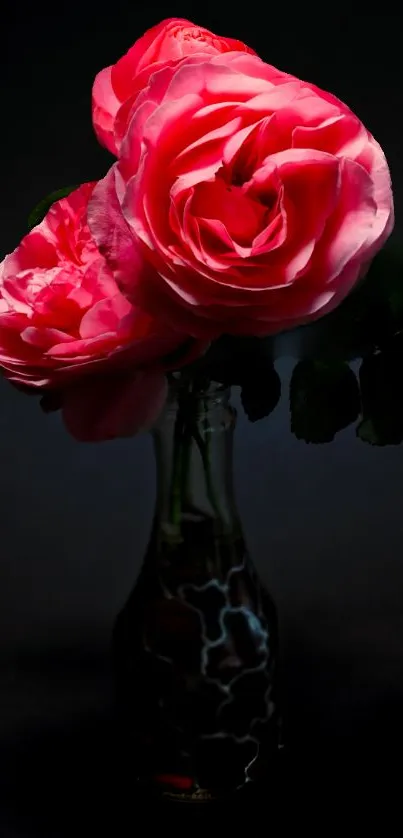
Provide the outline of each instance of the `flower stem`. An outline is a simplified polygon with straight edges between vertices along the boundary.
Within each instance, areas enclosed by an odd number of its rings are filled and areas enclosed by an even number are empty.
[[[200,398],[200,382],[196,379],[185,379],[178,396],[178,409],[175,421],[173,446],[172,475],[170,491],[170,506],[169,515],[171,524],[175,527],[180,527],[184,506],[188,501],[187,496],[191,461],[192,439],[196,443],[202,461],[206,485],[207,495],[213,511],[218,520],[222,519],[220,508],[214,486],[211,457],[211,428],[208,418],[208,398],[203,398],[203,433],[201,433],[198,424],[199,414],[198,405]]]
[[[175,422],[174,432],[173,453],[172,476],[170,491],[170,507],[169,516],[171,524],[175,526],[180,526],[182,510],[182,494],[181,490],[182,482],[182,466],[183,452],[182,448],[183,416],[179,407]]]
[[[215,492],[211,465],[211,430],[207,415],[207,404],[204,400],[205,418],[204,416],[203,426],[205,434],[204,440],[195,422],[193,426],[192,433],[194,439],[198,447],[203,464],[206,483],[207,494],[212,508],[217,518],[221,520],[221,514],[219,505]]]

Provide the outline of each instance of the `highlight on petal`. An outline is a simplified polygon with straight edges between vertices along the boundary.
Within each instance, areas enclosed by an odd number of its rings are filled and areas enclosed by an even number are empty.
[[[122,193],[125,189],[120,186],[120,173],[114,164],[103,179],[99,182],[94,190],[88,205],[88,221],[89,227],[100,252],[105,258],[117,283],[125,287],[127,283],[134,284],[139,276],[144,265],[139,245],[124,217],[121,205]]]
[[[99,72],[95,79],[92,90],[92,117],[94,130],[101,144],[114,154],[118,153],[114,135],[114,123],[121,104],[114,91],[111,77],[112,67],[107,67]]]

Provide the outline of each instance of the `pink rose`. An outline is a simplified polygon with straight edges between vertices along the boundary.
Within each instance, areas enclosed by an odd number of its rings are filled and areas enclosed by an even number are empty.
[[[254,54],[253,50],[237,40],[218,36],[206,29],[195,25],[186,19],[170,18],[149,29],[129,50],[117,63],[102,70],[96,76],[92,92],[92,112],[94,129],[100,142],[113,153],[117,154],[123,137],[126,132],[134,104],[138,94],[148,82],[150,75],[163,67],[167,63],[175,64],[188,55],[197,54],[211,55],[232,51],[243,51]]]
[[[49,391],[42,397],[41,404],[45,412],[52,412],[61,409],[64,423],[68,431],[79,442],[98,442],[133,436],[140,431],[146,431],[151,428],[164,406],[168,391],[168,383],[160,365],[154,365],[144,369],[130,368],[117,369],[112,372],[88,376],[74,380],[60,391]],[[196,341],[188,340],[171,358],[165,357],[163,364],[164,370],[177,369],[193,361],[207,349],[207,344]]]
[[[74,383],[60,394],[60,405],[64,424],[71,436],[80,442],[100,442],[120,438],[130,437],[140,432],[149,430],[159,415],[166,401],[168,386],[166,378],[160,370],[151,368],[146,370],[127,370],[110,375],[94,376]]]
[[[70,418],[74,411],[71,403],[77,404],[76,394],[80,392],[93,402],[97,393],[99,411],[105,416],[111,386],[119,407],[122,424],[139,427],[152,420],[161,408],[166,394],[165,370],[169,364],[169,356],[184,344],[186,338],[166,326],[162,318],[156,319],[130,303],[119,290],[110,270],[92,238],[87,223],[87,205],[95,184],[88,182],[52,206],[43,221],[26,236],[12,254],[6,256],[0,266],[0,363],[8,379],[22,386],[63,388],[67,395],[64,399]],[[109,413],[116,429],[117,407],[109,399]],[[136,252],[130,249],[131,270],[136,270]],[[122,224],[119,232],[121,249],[126,229]],[[121,409],[126,399],[126,417]],[[82,395],[83,414],[87,410]],[[108,383],[116,375],[113,386]]]
[[[96,187],[89,206],[89,225],[110,264],[117,268],[116,278],[129,297],[157,315],[163,312],[173,326],[211,338],[223,332],[235,334],[272,334],[317,318],[334,308],[346,296],[393,228],[393,203],[389,171],[382,149],[350,109],[332,95],[269,66],[254,55],[234,52],[210,57],[192,56],[153,75],[136,101],[127,134],[121,146],[120,159]],[[129,270],[114,228],[125,223],[132,233],[133,247],[141,244],[144,261],[156,269],[146,282]]]

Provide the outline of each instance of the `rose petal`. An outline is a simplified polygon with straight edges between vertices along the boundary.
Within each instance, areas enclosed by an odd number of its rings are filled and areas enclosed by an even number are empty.
[[[95,79],[92,90],[92,117],[94,129],[99,140],[111,153],[116,154],[117,150],[114,134],[114,124],[116,115],[121,105],[120,99],[116,96],[113,88],[111,75],[113,67],[109,66],[98,73]]]
[[[88,442],[102,441],[122,437],[129,437],[140,431],[148,430],[156,420],[164,405],[167,394],[167,378],[160,372],[142,371],[111,377],[105,376],[89,379],[67,389],[63,395],[63,420],[71,435],[79,441]]]
[[[50,347],[57,341],[59,343],[72,343],[75,339],[70,335],[57,329],[48,327],[43,328],[31,327],[26,327],[21,333],[21,339],[26,343],[46,351]]]
[[[84,339],[99,337],[106,333],[119,332],[119,321],[133,311],[132,307],[128,300],[119,292],[113,298],[100,301],[85,313],[80,325],[80,336]]]

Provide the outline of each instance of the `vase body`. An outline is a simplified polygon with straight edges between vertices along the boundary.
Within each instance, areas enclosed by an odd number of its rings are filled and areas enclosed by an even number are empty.
[[[224,387],[179,382],[172,388],[167,407],[154,433],[157,468],[158,497],[151,537],[139,578],[115,625],[113,645],[119,720],[137,782],[171,800],[194,801],[221,799],[275,772],[279,745],[279,717],[277,681],[278,638],[276,612],[272,600],[259,582],[246,548],[236,508],[232,484],[232,441],[236,418]]]

